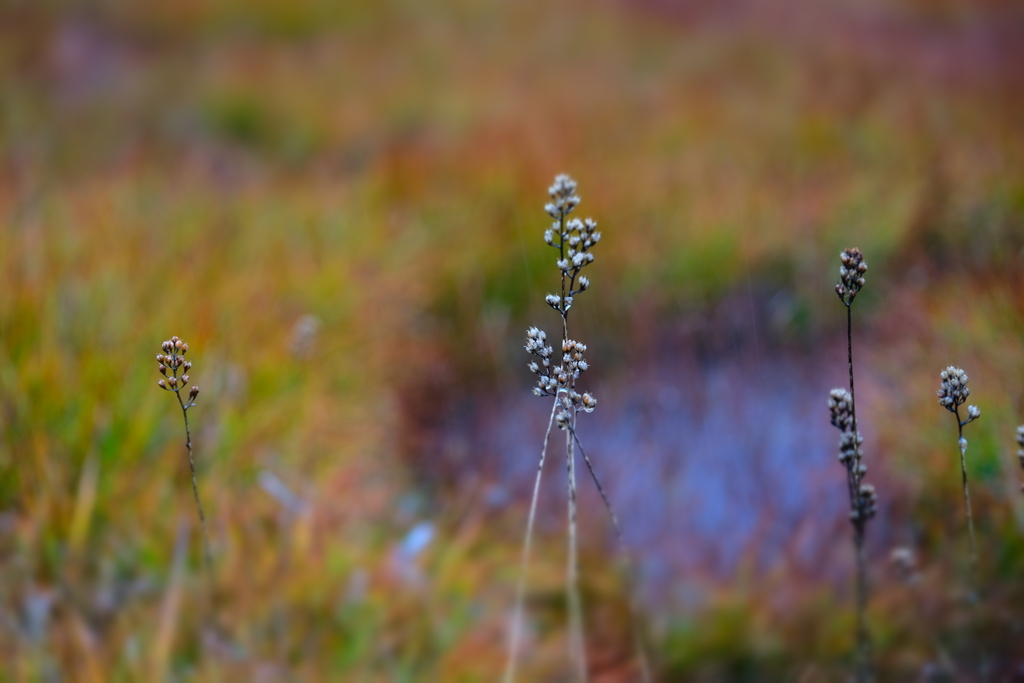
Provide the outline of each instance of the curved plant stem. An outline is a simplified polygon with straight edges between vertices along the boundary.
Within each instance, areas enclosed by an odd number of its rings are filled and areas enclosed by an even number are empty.
[[[526,586],[526,573],[532,542],[532,537],[536,514],[543,468],[557,404],[554,402],[544,439],[535,480],[522,553],[521,562],[511,629],[509,652],[503,679],[504,683],[511,683],[514,679],[518,654],[522,615]]]

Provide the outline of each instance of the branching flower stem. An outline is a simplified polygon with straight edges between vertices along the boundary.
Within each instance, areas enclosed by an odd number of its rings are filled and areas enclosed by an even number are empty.
[[[162,353],[157,355],[158,369],[163,378],[158,381],[158,385],[161,389],[174,393],[182,410],[186,434],[186,447],[188,452],[192,486],[196,505],[200,521],[205,565],[208,574],[212,574],[212,558],[206,521],[204,511],[200,501],[194,455],[187,412],[191,408],[195,406],[199,391],[198,385],[193,384],[188,391],[188,396],[185,400],[182,395],[190,381],[189,371],[192,367],[192,363],[184,358],[188,350],[188,344],[174,335],[170,340],[164,341],[161,346]]]
[[[590,282],[580,271],[595,260],[592,249],[602,237],[592,219],[567,218],[581,200],[575,195],[576,183],[566,175],[558,175],[549,190],[551,201],[543,208],[555,221],[544,233],[545,244],[558,250],[557,266],[560,276],[559,294],[547,294],[545,302],[559,314],[562,324],[561,344],[558,351],[547,345],[546,333],[533,326],[527,332],[526,350],[536,358],[527,366],[538,378],[533,394],[554,399],[535,486],[524,549],[523,564],[513,617],[510,658],[505,670],[505,681],[511,681],[514,676],[525,588],[523,583],[532,535],[540,477],[552,425],[566,431],[567,511],[568,520],[567,595],[569,626],[569,656],[575,678],[582,681],[588,676],[579,577],[575,423],[579,411],[592,412],[596,406],[596,400],[590,393],[577,393],[576,380],[589,367],[584,357],[586,345],[569,338],[568,317],[574,297],[589,288]]]
[[[975,405],[967,405],[967,418],[962,418],[958,408],[967,401],[970,394],[969,377],[963,369],[950,365],[940,373],[941,383],[937,394],[941,405],[954,414],[958,427],[958,444],[960,456],[963,492],[967,517],[970,546],[971,600],[977,601],[977,571],[978,557],[966,465],[966,452],[968,443],[963,433],[963,427],[980,417],[980,409]]]
[[[865,550],[865,537],[867,521],[875,514],[876,496],[873,486],[862,483],[867,467],[862,463],[861,440],[856,414],[854,372],[852,346],[852,303],[865,284],[865,277],[868,267],[859,248],[850,248],[841,253],[840,279],[835,291],[846,308],[849,392],[834,390],[829,404],[833,412],[833,424],[843,430],[843,438],[840,444],[840,461],[845,465],[851,506],[850,516],[854,527],[854,539],[856,562],[856,661],[855,678],[860,683],[871,680],[870,641],[866,619],[868,589]]]

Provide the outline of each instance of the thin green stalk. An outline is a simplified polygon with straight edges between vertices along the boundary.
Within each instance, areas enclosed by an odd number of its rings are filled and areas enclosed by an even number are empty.
[[[186,446],[188,450],[192,484],[194,495],[196,505],[201,524],[201,531],[203,539],[204,559],[207,571],[212,573],[212,557],[210,549],[209,540],[204,512],[199,497],[196,472],[187,413],[187,407],[181,397],[179,390],[174,393],[178,399],[182,409],[186,433]]]

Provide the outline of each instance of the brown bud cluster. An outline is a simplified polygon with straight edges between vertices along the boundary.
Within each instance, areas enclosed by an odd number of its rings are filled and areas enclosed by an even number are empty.
[[[857,248],[852,248],[844,251],[840,254],[841,263],[840,270],[840,280],[836,287],[837,294],[846,306],[850,306],[857,294],[863,287],[865,283],[864,275],[869,267],[864,261],[862,252]]]
[[[831,415],[831,424],[836,427],[845,432],[852,428],[853,421],[852,412],[852,399],[850,394],[846,389],[838,388],[831,390],[828,404]]]
[[[836,388],[831,391],[828,402],[832,424],[842,432],[839,444],[839,461],[846,468],[851,507],[850,518],[852,522],[860,527],[877,513],[877,496],[874,486],[863,481],[868,469],[864,462],[861,449],[863,438],[859,431],[855,430],[852,395],[846,389]]]
[[[177,393],[186,387],[190,381],[189,371],[192,367],[192,363],[184,358],[188,350],[188,344],[176,336],[172,336],[170,340],[164,341],[161,346],[162,352],[156,356],[159,371],[164,378],[158,381],[158,386],[163,389]],[[194,405],[199,392],[198,386],[194,385],[189,389],[189,403],[184,405],[185,409]]]

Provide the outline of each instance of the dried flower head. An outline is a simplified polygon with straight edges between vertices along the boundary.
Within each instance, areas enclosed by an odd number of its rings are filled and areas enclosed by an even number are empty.
[[[164,341],[161,346],[163,353],[157,354],[158,370],[165,378],[158,381],[158,385],[161,389],[178,393],[190,383],[190,377],[187,373],[192,367],[192,363],[184,358],[188,350],[188,344],[176,336],[172,336],[170,340]],[[194,404],[199,392],[198,386],[193,385],[189,391],[189,400],[186,405],[183,401],[183,406],[186,410]]]
[[[860,447],[863,442],[863,438],[859,432],[844,431],[839,442],[839,461],[845,465],[858,462],[861,455]]]
[[[524,348],[537,359],[528,364],[529,370],[538,376],[537,385],[532,392],[538,396],[561,396],[566,410],[583,410],[591,413],[596,406],[597,400],[589,393],[580,394],[574,389],[575,381],[590,367],[583,356],[586,350],[586,345],[576,341],[567,339],[562,342],[562,362],[557,366],[552,367],[553,348],[547,344],[546,333],[534,326],[527,330],[527,342]]]
[[[561,276],[561,294],[547,294],[545,300],[547,304],[565,316],[573,303],[573,296],[590,288],[589,278],[580,275],[580,271],[595,260],[591,250],[601,238],[601,233],[596,230],[598,224],[592,219],[567,218],[581,200],[575,194],[576,182],[564,174],[556,177],[549,191],[552,201],[545,205],[545,210],[556,221],[543,234],[544,243],[559,250],[559,258],[555,261]]]
[[[838,445],[839,451],[838,459],[845,467],[847,471],[851,506],[850,517],[855,524],[861,525],[876,514],[877,506],[877,498],[875,487],[862,481],[868,470],[867,465],[862,462],[862,450],[863,438],[859,431],[854,430],[853,401],[851,394],[845,389],[836,388],[831,390],[828,402],[832,424],[841,430],[842,434]]]
[[[965,403],[970,393],[968,385],[969,378],[965,371],[955,366],[949,366],[940,373],[941,383],[940,388],[937,392],[939,403],[950,411],[958,414],[958,407]],[[961,423],[964,425],[980,417],[980,410],[977,406],[969,405],[967,410],[968,414],[966,419]]]
[[[864,275],[869,268],[863,259],[863,255],[858,248],[852,248],[841,252],[840,280],[836,287],[837,294],[846,306],[850,306],[858,293],[865,283]]]
[[[853,421],[852,408],[852,398],[850,394],[846,389],[836,388],[831,390],[828,404],[831,415],[831,424],[843,431],[848,431],[852,426]]]
[[[877,509],[877,495],[873,484],[862,483],[859,488],[859,495],[857,503],[851,513],[851,519],[858,521],[865,521],[875,516]]]
[[[565,174],[560,174],[555,177],[553,184],[549,188],[549,194],[553,201],[545,205],[545,210],[552,218],[561,219],[568,215],[580,202],[580,198],[575,195],[577,184],[572,178]]]

